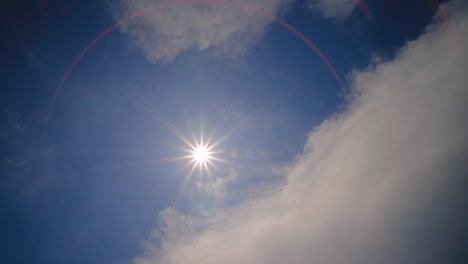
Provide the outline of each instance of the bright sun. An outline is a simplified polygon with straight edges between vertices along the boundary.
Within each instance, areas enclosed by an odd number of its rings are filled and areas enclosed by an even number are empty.
[[[176,175],[188,169],[189,171],[184,181],[183,187],[179,194],[177,200],[183,194],[187,184],[197,170],[200,177],[207,175],[209,180],[214,180],[216,175],[212,175],[212,168],[221,173],[224,173],[216,164],[223,163],[229,165],[230,163],[217,155],[223,151],[217,150],[216,149],[223,141],[244,123],[247,119],[243,121],[224,135],[213,142],[214,129],[206,139],[204,136],[203,125],[198,139],[193,133],[191,141],[183,135],[178,129],[162,118],[160,119],[156,114],[154,117],[164,125],[186,145],[179,147],[186,155],[177,156],[158,160],[142,160],[118,164],[118,167],[135,166],[139,166],[145,164],[160,164],[181,161],[188,161],[173,175]]]
[[[197,146],[191,151],[193,160],[198,164],[200,165],[205,164],[211,159],[211,153],[207,147],[205,146]]]

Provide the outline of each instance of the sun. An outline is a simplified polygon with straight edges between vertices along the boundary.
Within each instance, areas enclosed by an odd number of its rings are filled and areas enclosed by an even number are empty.
[[[192,149],[191,154],[192,160],[198,165],[203,165],[210,161],[212,158],[212,154],[207,146],[201,145],[199,145]]]
[[[224,173],[221,167],[217,166],[223,164],[231,167],[231,163],[221,157],[223,152],[219,147],[232,133],[245,123],[247,119],[243,121],[222,136],[214,140],[215,128],[206,138],[204,132],[203,121],[200,127],[200,135],[195,135],[191,130],[191,140],[168,121],[153,112],[153,117],[163,124],[172,134],[180,139],[184,145],[175,147],[184,153],[183,155],[159,159],[140,160],[116,164],[107,168],[115,168],[141,166],[146,164],[151,165],[158,165],[175,162],[184,162],[179,169],[170,176],[172,177],[178,175],[183,172],[188,170],[180,192],[177,197],[177,201],[183,193],[185,189],[194,174],[198,174],[200,180],[203,177],[205,181],[215,181],[217,175],[213,173],[213,169],[219,173]]]

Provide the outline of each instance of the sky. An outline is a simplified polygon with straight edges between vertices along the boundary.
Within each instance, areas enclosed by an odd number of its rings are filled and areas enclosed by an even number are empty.
[[[1,35],[0,84],[0,263],[129,263],[136,264],[225,263],[268,264],[285,263],[468,263],[467,195],[468,115],[468,6],[465,0],[406,0],[80,0],[7,0],[0,3]]]

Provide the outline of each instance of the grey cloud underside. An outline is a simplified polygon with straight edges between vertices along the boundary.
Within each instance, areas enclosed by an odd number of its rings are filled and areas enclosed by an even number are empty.
[[[424,35],[406,45],[392,61],[376,63],[354,74],[354,101],[348,110],[329,119],[310,134],[304,153],[290,169],[287,183],[280,192],[268,196],[261,200],[247,201],[213,218],[205,219],[182,214],[171,208],[162,212],[160,226],[144,244],[145,252],[134,260],[135,264],[158,263],[296,263],[442,263],[449,254],[456,235],[466,229],[462,220],[465,196],[462,191],[466,184],[464,178],[468,169],[465,164],[468,151],[468,126],[466,120],[468,109],[468,59],[467,52],[459,47],[468,47],[468,18],[466,10],[454,12],[455,8],[450,8],[452,25],[443,23],[430,27]]]

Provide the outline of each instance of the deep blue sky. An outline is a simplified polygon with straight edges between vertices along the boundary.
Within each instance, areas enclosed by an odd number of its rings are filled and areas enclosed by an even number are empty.
[[[165,158],[180,155],[174,146],[183,146],[182,142],[152,116],[154,112],[168,120],[176,127],[188,135],[191,129],[198,133],[202,115],[206,130],[210,131],[216,126],[216,137],[221,136],[251,114],[262,108],[219,147],[225,151],[223,158],[229,159],[232,151],[265,153],[265,157],[253,160],[232,161],[242,174],[251,166],[266,167],[291,161],[302,149],[309,131],[327,117],[346,106],[345,98],[332,74],[315,53],[295,36],[276,24],[270,26],[262,39],[240,58],[219,57],[213,52],[188,51],[182,54],[170,63],[153,63],[146,60],[141,51],[129,46],[127,37],[116,30],[90,50],[71,73],[56,102],[43,145],[41,139],[47,109],[54,91],[68,67],[84,47],[113,22],[107,1],[3,1],[0,7],[1,60],[0,85],[1,146],[0,207],[0,263],[128,263],[141,252],[141,244],[157,221],[159,211],[172,205],[183,185],[183,174],[168,178],[182,163],[109,168],[130,161]],[[304,10],[301,1],[296,2],[282,18],[312,40],[330,60],[344,80],[353,69],[365,67],[374,54],[390,59],[403,43],[420,35],[436,11],[436,4],[421,0],[386,0],[382,1],[365,1],[376,19],[376,25],[357,8],[345,21],[325,19]],[[199,202],[209,207],[223,206],[207,201],[210,197],[195,196],[183,197],[176,207],[183,211],[196,211]],[[234,183],[233,191],[264,181],[277,181],[282,179],[260,176],[249,181]],[[224,204],[235,203],[236,197],[231,197]]]

